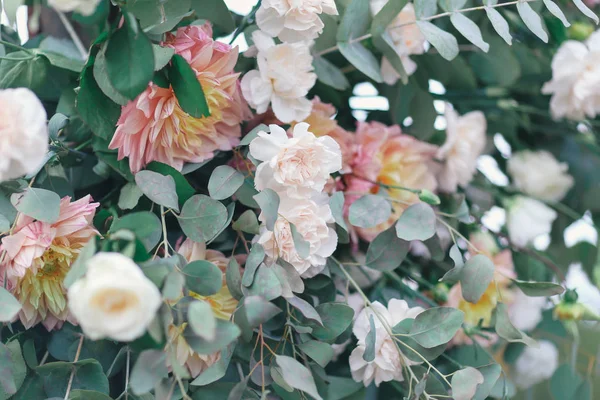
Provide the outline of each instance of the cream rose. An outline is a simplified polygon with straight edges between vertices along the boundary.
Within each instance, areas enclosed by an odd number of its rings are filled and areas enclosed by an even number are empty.
[[[82,15],[87,16],[92,15],[95,11],[98,5],[102,0],[48,0],[48,5],[54,8],[59,11],[66,12],[76,12]]]
[[[316,75],[313,71],[312,63],[313,59],[308,44],[302,42],[277,44],[263,32],[255,31],[252,35],[255,47],[250,54],[256,51],[258,70],[251,70],[242,78],[241,85],[243,95],[250,105],[260,114],[266,112],[270,103],[276,118],[285,123],[296,121],[302,121],[311,114],[312,102],[305,97],[316,82]]]
[[[439,187],[444,192],[455,192],[458,186],[465,186],[470,183],[476,170],[477,160],[485,148],[487,125],[484,114],[479,111],[473,111],[461,116],[449,105],[447,105],[445,115],[447,126],[445,144],[438,150],[437,157],[443,161],[437,176]]]
[[[560,201],[566,194],[574,184],[574,180],[572,176],[567,173],[568,169],[568,164],[558,162],[552,154],[546,151],[522,151],[512,155],[508,162],[507,169],[513,180],[516,187],[525,194],[538,198],[545,201]]]
[[[596,31],[589,37],[585,43],[571,40],[564,42],[554,56],[552,62],[552,80],[546,83],[542,88],[542,93],[552,95],[550,103],[550,110],[555,120],[564,117],[575,120],[580,120],[586,117],[593,118],[600,112],[600,31]]]
[[[308,131],[309,125],[305,123],[298,123],[293,130],[293,138],[288,138],[286,131],[277,125],[270,125],[270,134],[263,131],[259,132],[257,137],[250,144],[250,153],[255,159],[263,161],[257,168],[255,176],[255,185],[258,191],[269,188],[293,198],[309,198],[313,195],[322,192],[331,174],[338,171],[342,168],[342,159],[340,147],[334,139],[328,136],[316,137],[312,132]]]
[[[40,166],[48,150],[48,140],[47,117],[46,112],[42,104],[33,92],[26,88],[0,90],[0,182],[20,177],[24,175],[36,172]]]
[[[558,350],[553,343],[545,340],[539,340],[539,348],[527,346],[523,351],[517,360],[514,366],[514,374],[510,374],[516,386],[522,389],[526,389],[550,378],[554,373],[558,367]]]
[[[408,359],[399,352],[392,338],[388,333],[380,317],[390,329],[405,319],[414,318],[425,310],[420,307],[410,308],[405,300],[391,299],[386,307],[377,301],[373,302],[371,307],[365,307],[356,318],[353,327],[353,332],[358,340],[357,346],[350,355],[349,362],[353,379],[358,382],[362,381],[366,388],[374,381],[376,386],[392,380],[401,381],[405,380],[402,373],[404,365],[414,365],[419,364]],[[363,357],[366,347],[366,338],[370,330],[370,315],[373,315],[376,330],[375,359],[370,362],[365,361]]]
[[[263,31],[272,37],[277,37],[283,42],[295,42],[307,40],[316,39],[323,30],[324,24],[318,15],[323,13],[331,15],[337,15],[338,13],[334,0],[263,0],[256,14],[256,19],[258,27]]]
[[[101,252],[92,257],[87,263],[87,274],[71,286],[68,291],[68,298],[69,308],[79,323],[83,331],[90,339],[95,340],[107,337],[119,341],[131,341],[143,335],[162,302],[160,293],[156,286],[146,277],[138,266],[129,258],[119,253]]]
[[[400,58],[404,68],[408,75],[414,74],[418,65],[408,56],[412,55],[423,54],[426,40],[417,25],[415,24],[416,18],[413,3],[408,3],[392,21],[387,28],[386,32],[393,43],[394,49]],[[390,85],[394,85],[400,77],[387,58],[384,56],[381,63],[381,71],[384,82]],[[371,0],[370,5],[371,12],[374,17],[387,4],[389,0]]]
[[[334,222],[328,203],[328,196],[321,195],[309,200],[305,200],[281,197],[278,213],[279,217],[276,221],[273,231],[269,231],[263,223],[260,229],[260,233],[255,240],[264,247],[266,255],[273,260],[280,258],[293,265],[298,272],[305,278],[313,277],[323,270],[327,257],[331,256],[337,247],[337,235],[334,229],[328,225]],[[309,254],[307,258],[302,258],[297,252],[291,232],[290,223],[294,224],[298,232],[309,245]],[[258,218],[264,222],[262,213]]]
[[[525,196],[516,196],[509,200],[509,204],[506,223],[510,239],[515,245],[523,247],[526,246],[539,236],[550,233],[553,221],[557,218],[557,213],[542,202]]]

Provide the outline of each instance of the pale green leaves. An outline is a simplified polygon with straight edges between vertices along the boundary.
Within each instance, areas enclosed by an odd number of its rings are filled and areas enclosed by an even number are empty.
[[[504,339],[510,342],[520,342],[530,346],[536,347],[537,343],[530,337],[513,326],[508,315],[507,306],[503,303],[498,303],[492,317],[495,319],[495,329],[497,334]]]
[[[386,199],[380,196],[372,195],[366,195],[353,202],[349,209],[349,221],[352,225],[363,228],[370,228],[388,220],[388,219],[391,214],[391,205]]]
[[[516,280],[512,280],[521,290],[525,295],[532,297],[545,297],[562,294],[565,290],[563,286],[550,282],[532,282]]]
[[[278,194],[271,189],[265,189],[258,194],[253,197],[260,207],[262,212],[264,215],[267,229],[271,231],[274,229],[274,226],[278,216],[278,212],[280,200]]]
[[[472,367],[467,367],[454,373],[451,380],[452,390],[452,398],[455,400],[472,400],[477,390],[477,386],[484,382],[484,377],[478,370]]]
[[[167,356],[160,350],[145,350],[140,355],[131,372],[130,381],[131,388],[134,394],[139,395],[149,392],[154,386],[155,382],[167,376],[168,372],[165,361]]]
[[[414,2],[415,14],[418,19],[422,19],[434,15],[437,10],[437,1],[433,0],[415,0]]]
[[[233,222],[232,227],[233,230],[244,232],[255,235],[259,233],[259,226],[257,218],[255,213],[251,210],[246,210],[240,216],[237,221]]]
[[[488,257],[480,254],[474,256],[467,261],[462,269],[460,277],[462,293],[464,299],[472,303],[477,303],[492,281],[494,277],[494,264]]]
[[[155,44],[152,45],[153,49],[154,59],[155,60],[154,67],[155,71],[158,71],[165,67],[169,62],[174,54],[174,49],[170,47],[165,47]]]
[[[203,338],[209,341],[215,340],[216,330],[216,319],[208,302],[202,301],[193,301],[188,308],[188,315],[189,323],[194,333]]]
[[[452,339],[462,324],[465,315],[462,311],[449,307],[437,307],[425,310],[416,317],[412,325],[410,332],[410,336],[422,346],[426,348],[432,348],[446,343]]]
[[[289,387],[305,392],[317,400],[323,400],[317,390],[312,374],[309,369],[295,359],[291,357],[280,355],[275,356],[275,362],[276,366],[271,368],[277,368],[278,371],[281,377]]]
[[[14,319],[21,309],[21,305],[19,301],[11,294],[7,290],[0,286],[0,322],[9,322]]]
[[[144,194],[136,184],[132,182],[129,182],[121,189],[119,197],[118,204],[119,208],[123,210],[127,210],[132,209],[136,207],[141,197]]]
[[[244,176],[240,172],[229,166],[225,165],[221,165],[214,169],[209,181],[208,186],[209,193],[212,198],[216,200],[223,200],[233,195],[240,187],[244,182]]]
[[[566,18],[564,14],[557,4],[555,3],[551,0],[544,0],[544,3],[547,9],[556,17],[562,22],[565,27],[569,27],[571,25]]]
[[[578,9],[585,15],[589,18],[590,18],[597,24],[599,24],[600,20],[596,14],[585,5],[582,1],[583,0],[573,0],[573,2]]]
[[[238,338],[241,332],[238,326],[233,323],[219,319],[217,319],[215,331],[214,340],[210,341],[200,336],[196,335],[190,327],[186,328],[183,335],[191,348],[200,354],[210,354],[222,349],[232,343],[236,339]]]
[[[394,228],[392,227],[381,233],[371,242],[368,248],[366,256],[366,264],[368,267],[382,271],[390,271],[398,267],[404,260],[408,252],[410,246],[409,242],[401,239],[397,236]]]
[[[489,44],[483,40],[479,27],[472,21],[461,13],[455,13],[457,12],[451,14],[450,20],[453,25],[465,38],[485,52],[489,51]]]
[[[179,211],[178,199],[175,182],[172,176],[165,175],[167,176],[151,171],[145,170],[138,172],[135,176],[135,180],[138,187],[150,200],[159,205]]]
[[[204,195],[196,195],[192,197],[183,205],[181,213],[177,218],[184,233],[191,239],[197,242],[208,242],[215,238],[223,229],[229,221],[227,208],[223,204]]]
[[[55,193],[48,190],[36,188],[26,188],[23,192],[15,193],[11,196],[11,202],[18,211],[28,216],[43,222],[52,223],[58,219],[60,211],[60,197]]]
[[[444,31],[428,21],[417,21],[416,23],[420,30],[428,41],[437,49],[441,56],[448,60],[454,59],[459,53],[458,43],[455,37],[449,33]]]
[[[182,272],[185,276],[186,287],[192,291],[203,296],[210,296],[215,294],[222,288],[222,271],[214,264],[204,260],[197,260],[188,264],[183,268]]]
[[[374,317],[373,313],[369,317],[369,321],[370,327],[369,331],[365,339],[366,347],[365,345],[365,350],[363,354],[363,359],[368,362],[372,362],[375,358],[375,349],[377,334],[375,326]]]
[[[407,208],[401,215],[396,224],[396,233],[399,238],[407,241],[418,240],[426,240],[432,237],[436,232],[436,216],[434,210],[428,205],[424,203],[417,203]]]
[[[531,7],[528,3],[524,2],[518,2],[517,5],[517,10],[523,21],[528,28],[537,36],[546,43],[548,42],[548,35],[543,26],[543,23],[541,18]]]
[[[293,223],[290,223],[290,228],[295,248],[299,256],[304,259],[308,258],[310,254],[310,243],[304,239],[302,235],[298,231],[296,227]]]
[[[501,14],[494,8],[489,7],[485,7],[486,13],[494,29],[498,34],[508,45],[512,45],[512,37],[509,31],[509,26],[507,22]]]
[[[315,57],[313,61],[313,67],[319,81],[338,90],[346,90],[350,85],[350,84],[344,74],[340,69],[323,57]]]
[[[241,281],[244,286],[249,287],[251,286],[254,279],[255,273],[259,266],[263,261],[265,257],[265,251],[263,247],[259,243],[255,243],[252,247],[246,261],[245,265],[244,274]]]
[[[316,309],[320,316],[323,324],[313,323],[308,324],[313,328],[312,335],[316,338],[323,341],[329,341],[335,339],[346,330],[351,323],[355,312],[348,305],[339,303],[323,303],[316,307]]]
[[[362,72],[370,78],[377,82],[383,82],[380,71],[378,62],[374,55],[361,44],[357,42],[339,42],[338,46],[340,53],[353,65],[360,71]],[[363,0],[354,0],[358,2]]]

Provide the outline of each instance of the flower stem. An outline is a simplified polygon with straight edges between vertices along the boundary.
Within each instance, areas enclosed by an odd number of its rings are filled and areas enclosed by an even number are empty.
[[[60,10],[54,9],[68,33],[80,54],[83,60],[86,60],[88,56],[88,52],[80,39],[71,23],[65,15]]]
[[[68,399],[71,389],[74,377],[76,371],[76,367],[74,366],[73,365],[72,369],[68,383],[68,384],[64,398],[64,400],[68,400]],[[73,364],[77,362],[79,358],[81,351],[84,339],[84,335],[82,334],[78,345],[73,363]]]

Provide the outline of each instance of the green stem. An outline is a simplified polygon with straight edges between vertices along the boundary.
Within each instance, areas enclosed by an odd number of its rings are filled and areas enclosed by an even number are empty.
[[[0,44],[2,44],[8,47],[18,50],[23,51],[32,55],[34,55],[34,53],[32,50],[22,47],[22,46],[11,43],[4,40],[0,40]]]

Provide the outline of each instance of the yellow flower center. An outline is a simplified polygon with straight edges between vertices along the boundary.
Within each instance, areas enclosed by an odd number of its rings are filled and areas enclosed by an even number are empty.
[[[98,308],[106,313],[119,313],[129,308],[132,308],[138,305],[139,301],[138,297],[131,291],[114,288],[107,288],[100,291],[93,296],[90,302],[92,306]]]

